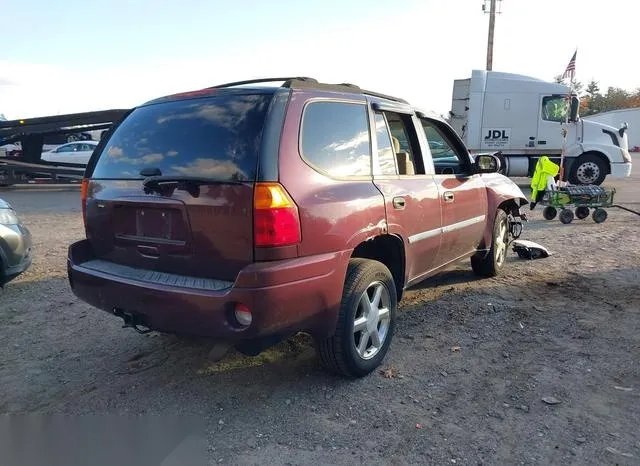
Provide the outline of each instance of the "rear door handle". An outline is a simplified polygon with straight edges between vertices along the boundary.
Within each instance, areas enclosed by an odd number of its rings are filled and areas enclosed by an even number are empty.
[[[393,200],[393,207],[396,209],[401,210],[405,208],[405,199],[402,197],[394,197]]]
[[[453,202],[455,197],[454,193],[450,191],[446,191],[448,192],[443,193],[443,198],[445,202]]]

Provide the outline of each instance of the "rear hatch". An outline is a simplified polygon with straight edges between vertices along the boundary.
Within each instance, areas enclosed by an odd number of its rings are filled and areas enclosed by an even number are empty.
[[[192,98],[171,98],[137,108],[129,114],[97,152],[87,168],[88,183],[85,211],[87,237],[97,258],[124,265],[161,272],[197,277],[233,280],[242,268],[253,261],[253,187],[256,176],[262,132],[272,93],[250,93],[247,89],[244,93],[220,93]]]

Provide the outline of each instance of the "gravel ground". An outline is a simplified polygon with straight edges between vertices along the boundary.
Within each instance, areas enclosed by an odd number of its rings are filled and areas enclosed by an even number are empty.
[[[65,275],[66,247],[83,235],[77,191],[35,189],[0,192],[1,196],[14,204],[35,236],[36,258],[31,269],[0,292],[0,381],[0,413],[133,414],[195,417],[205,421],[208,459],[211,464],[563,464],[640,464],[640,335],[640,217],[612,208],[606,223],[598,225],[590,219],[567,225],[542,220],[540,207],[532,211],[523,238],[541,242],[555,253],[548,259],[524,262],[512,253],[506,276],[488,280],[475,280],[467,263],[408,292],[401,304],[397,332],[381,372],[353,382],[328,375],[319,368],[309,341],[301,336],[252,359],[232,353],[215,365],[206,359],[211,342],[187,341],[154,333],[142,336],[122,327],[119,320],[79,302],[70,292]],[[628,206],[640,210],[640,175],[636,173],[633,178],[615,183]]]

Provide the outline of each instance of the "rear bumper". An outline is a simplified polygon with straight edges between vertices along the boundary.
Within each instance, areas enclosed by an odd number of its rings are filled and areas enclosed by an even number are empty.
[[[616,178],[622,178],[631,176],[632,167],[632,163],[611,163],[611,172],[610,176]]]
[[[229,283],[225,289],[213,290],[209,287],[203,288],[176,286],[134,278],[130,275],[108,273],[86,266],[94,259],[89,241],[84,240],[70,246],[68,258],[68,275],[71,288],[76,296],[95,307],[111,313],[116,309],[132,314],[141,319],[147,327],[161,331],[211,337],[227,341],[233,341],[300,331],[309,331],[320,337],[330,335],[335,327],[350,252],[341,252],[296,259],[252,264],[240,272],[235,283]],[[253,318],[251,325],[243,328],[236,323],[232,316],[236,303],[242,303],[251,310]]]

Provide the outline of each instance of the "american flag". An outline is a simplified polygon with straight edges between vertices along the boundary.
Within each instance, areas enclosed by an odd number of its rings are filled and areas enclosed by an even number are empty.
[[[569,77],[573,79],[575,75],[577,50],[576,50],[573,55],[562,77],[565,78]]]

